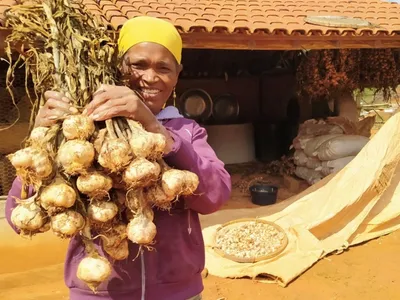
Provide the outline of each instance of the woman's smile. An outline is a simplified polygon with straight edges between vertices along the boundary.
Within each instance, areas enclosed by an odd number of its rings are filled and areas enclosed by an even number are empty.
[[[152,88],[139,88],[141,93],[144,98],[150,98],[157,97],[162,91],[160,89]]]

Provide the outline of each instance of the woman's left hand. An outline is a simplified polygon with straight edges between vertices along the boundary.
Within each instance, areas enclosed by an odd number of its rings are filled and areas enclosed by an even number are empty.
[[[126,117],[138,121],[145,127],[151,127],[158,121],[148,107],[143,102],[134,91],[127,87],[123,86],[102,85],[95,93],[92,101],[87,106],[84,112],[84,114],[92,117],[96,121],[101,121],[113,118],[114,117]]]

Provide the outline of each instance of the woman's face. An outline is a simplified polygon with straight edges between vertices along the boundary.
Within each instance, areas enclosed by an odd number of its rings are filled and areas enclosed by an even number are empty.
[[[155,43],[147,43],[138,44],[130,48],[124,56],[121,70],[124,78],[130,81],[130,87],[139,91],[143,97],[147,105],[155,115],[160,111],[171,95],[177,83],[179,74],[182,68],[176,61],[173,55],[164,47]]]

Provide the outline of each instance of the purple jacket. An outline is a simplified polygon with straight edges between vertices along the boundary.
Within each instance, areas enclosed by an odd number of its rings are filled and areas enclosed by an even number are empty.
[[[214,152],[207,142],[206,130],[191,120],[179,117],[174,119],[161,119],[164,125],[171,133],[175,140],[174,150],[164,158],[168,164],[179,169],[189,170],[199,175],[200,182],[196,195],[181,199],[169,212],[155,210],[155,223],[158,231],[155,240],[154,251],[144,251],[144,270],[142,270],[140,256],[134,260],[138,252],[138,246],[130,242],[130,255],[128,259],[115,262],[113,272],[109,280],[100,285],[96,295],[91,292],[84,283],[77,279],[76,274],[78,264],[85,256],[85,251],[80,237],[76,236],[71,239],[66,258],[64,275],[66,284],[70,289],[70,300],[110,299],[121,300],[132,300],[141,299],[142,287],[142,271],[145,271],[145,300],[185,300],[201,293],[203,289],[201,273],[205,263],[205,255],[204,244],[198,214],[209,214],[217,211],[230,196],[231,188],[230,176],[224,168],[224,164],[217,158]],[[9,193],[6,206],[6,216],[11,226],[10,215],[16,204],[12,196],[19,197],[22,183],[16,178]],[[95,239],[99,252],[106,256],[99,246],[99,239]]]

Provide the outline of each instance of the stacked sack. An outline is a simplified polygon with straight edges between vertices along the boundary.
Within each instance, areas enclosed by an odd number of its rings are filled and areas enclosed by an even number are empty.
[[[356,123],[352,122],[345,118],[341,117],[331,117],[324,120],[317,120],[313,119],[309,120],[300,125],[299,132],[292,145],[295,149],[294,158],[294,162],[296,166],[295,175],[302,179],[306,180],[310,185],[314,184],[323,178],[339,171],[345,167],[361,150],[368,143],[371,129],[375,121],[375,116],[370,116]]]

